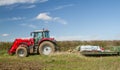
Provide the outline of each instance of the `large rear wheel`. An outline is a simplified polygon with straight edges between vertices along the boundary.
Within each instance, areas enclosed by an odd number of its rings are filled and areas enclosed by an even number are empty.
[[[28,56],[28,52],[26,47],[28,46],[25,45],[21,45],[17,48],[16,52],[16,55],[19,57],[27,57]]]
[[[48,55],[55,52],[55,47],[54,43],[47,41],[43,42],[42,42],[39,47],[39,53],[43,55]]]

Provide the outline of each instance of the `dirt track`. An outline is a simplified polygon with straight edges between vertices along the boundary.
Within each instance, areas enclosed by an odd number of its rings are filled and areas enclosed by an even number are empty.
[[[34,61],[30,62],[18,62],[20,63],[12,62],[8,62],[0,63],[0,70],[42,70],[43,66],[42,63],[36,62],[32,62]]]

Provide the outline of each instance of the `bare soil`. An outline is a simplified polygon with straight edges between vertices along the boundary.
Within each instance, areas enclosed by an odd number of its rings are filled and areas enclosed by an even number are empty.
[[[0,63],[0,70],[42,70],[43,66],[40,62],[32,62],[34,61],[30,62],[31,61],[27,62],[16,62],[18,63],[14,62],[8,62]]]

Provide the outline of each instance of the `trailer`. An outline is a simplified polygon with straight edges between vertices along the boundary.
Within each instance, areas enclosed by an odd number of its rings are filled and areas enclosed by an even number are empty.
[[[80,51],[81,54],[87,56],[113,56],[120,55],[120,46],[115,46],[111,47],[111,49],[106,50],[103,48],[99,46],[85,45],[81,45],[83,46],[78,46],[76,47],[78,51]]]

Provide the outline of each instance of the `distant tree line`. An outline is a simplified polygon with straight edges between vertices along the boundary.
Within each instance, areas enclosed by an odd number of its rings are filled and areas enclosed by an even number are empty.
[[[106,49],[110,49],[108,48],[115,46],[120,46],[120,40],[114,40],[112,41],[108,40],[104,40],[98,41],[100,40],[96,40],[92,41],[57,41],[57,46],[60,47],[61,52],[62,51],[66,51],[70,49],[74,49],[77,47],[75,46],[84,45],[94,45],[102,47]],[[12,42],[0,42],[0,50],[7,50],[12,46]]]

